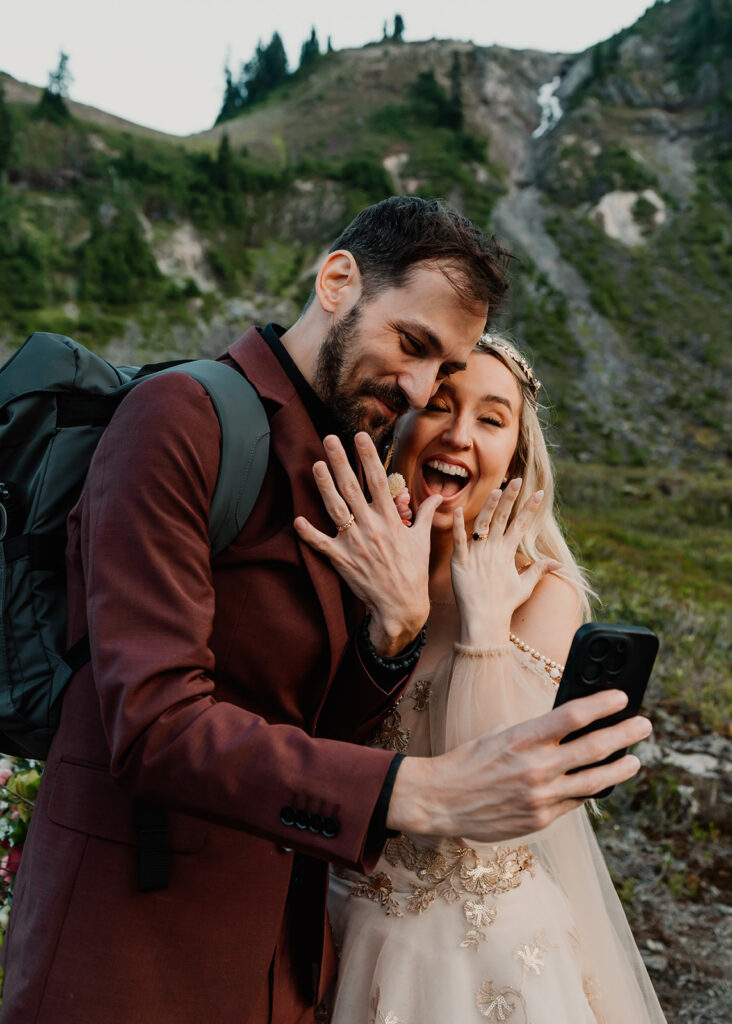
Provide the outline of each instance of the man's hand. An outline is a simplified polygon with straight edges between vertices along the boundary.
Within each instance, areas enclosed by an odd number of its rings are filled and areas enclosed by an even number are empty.
[[[461,836],[475,841],[498,842],[524,835],[544,828],[560,815],[580,805],[587,796],[632,777],[641,767],[635,755],[627,755],[612,763],[567,775],[566,771],[603,760],[612,753],[648,737],[652,725],[647,719],[637,716],[561,745],[559,740],[575,730],[624,708],[628,696],[617,689],[574,700],[539,717],[497,733],[489,733],[435,758],[405,757],[397,773],[387,818],[387,827],[415,834]]]
[[[314,477],[328,513],[336,526],[343,528],[353,516],[353,523],[332,537],[319,531],[303,517],[297,517],[293,525],[301,538],[317,551],[325,555],[353,592],[365,603],[371,614],[370,639],[376,651],[383,656],[394,656],[415,638],[429,616],[428,573],[431,523],[436,509],[442,501],[440,494],[423,501],[412,527],[405,527],[389,491],[386,474],[370,437],[362,432],[356,435],[355,443],[372,500],[369,504],[349,463],[341,442],[334,436],[326,437],[324,444],[333,476],[325,462],[317,462],[313,468]]]

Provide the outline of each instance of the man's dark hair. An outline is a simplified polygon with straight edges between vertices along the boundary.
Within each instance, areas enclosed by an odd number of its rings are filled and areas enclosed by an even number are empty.
[[[510,255],[493,237],[488,237],[463,216],[437,199],[424,199],[412,196],[394,196],[362,210],[334,242],[329,251],[347,250],[353,254],[360,271],[364,298],[368,300],[384,288],[401,286],[417,264],[431,265],[443,271],[466,306],[487,303],[491,320],[499,309],[508,287],[507,269]]]

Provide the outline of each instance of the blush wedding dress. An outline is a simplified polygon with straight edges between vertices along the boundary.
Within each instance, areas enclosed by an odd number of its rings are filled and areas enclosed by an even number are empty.
[[[584,807],[561,817],[545,830],[507,842],[486,845],[461,836],[450,839],[403,835],[388,840],[374,872],[368,876],[335,867],[331,874],[329,910],[339,958],[338,982],[325,1007],[331,1024],[480,1024],[483,1020],[516,1024],[665,1024],[665,1019],[632,936]],[[434,756],[482,733],[500,730],[550,710],[562,669],[517,639],[490,655],[453,643],[459,624],[455,605],[432,606],[429,638],[416,675],[395,711],[385,719],[370,743],[413,756]]]

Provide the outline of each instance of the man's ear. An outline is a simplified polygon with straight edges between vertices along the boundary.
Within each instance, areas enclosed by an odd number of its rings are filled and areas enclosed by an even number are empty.
[[[323,310],[328,313],[346,313],[354,306],[360,297],[362,288],[360,271],[353,255],[348,250],[338,250],[329,254],[319,270],[315,284],[316,295]]]

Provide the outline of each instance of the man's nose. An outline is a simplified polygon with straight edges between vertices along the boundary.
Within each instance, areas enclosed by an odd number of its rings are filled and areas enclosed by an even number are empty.
[[[399,375],[397,384],[407,398],[412,408],[423,409],[436,390],[438,367],[425,362]]]

